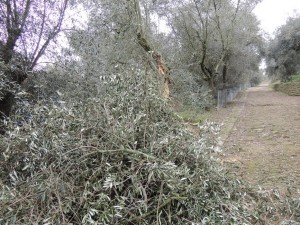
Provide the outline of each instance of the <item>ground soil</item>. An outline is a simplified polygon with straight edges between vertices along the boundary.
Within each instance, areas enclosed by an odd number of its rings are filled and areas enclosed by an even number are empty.
[[[224,165],[232,171],[251,183],[254,186],[259,186],[265,189],[278,189],[283,191],[292,190],[294,194],[300,196],[300,96],[290,96],[273,90],[266,81],[259,86],[250,88],[246,91],[240,94],[238,98],[224,108],[218,110],[212,114],[211,119],[224,124],[221,133],[221,143],[224,149],[223,160]]]

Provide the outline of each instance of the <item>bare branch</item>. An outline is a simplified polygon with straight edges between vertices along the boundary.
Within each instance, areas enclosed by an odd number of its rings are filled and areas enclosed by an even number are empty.
[[[39,50],[35,52],[34,58],[31,64],[30,69],[33,69],[36,65],[41,56],[44,54],[48,46],[53,39],[60,33],[62,24],[67,6],[68,4],[68,0],[64,0],[62,7],[60,11],[60,14],[56,25],[50,33],[47,38],[45,42],[44,42]],[[40,44],[40,43],[41,42],[37,43]],[[39,46],[36,47],[39,48]]]

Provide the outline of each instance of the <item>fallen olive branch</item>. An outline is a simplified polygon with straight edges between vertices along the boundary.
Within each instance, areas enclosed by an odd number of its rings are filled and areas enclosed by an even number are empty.
[[[121,152],[125,152],[127,153],[141,155],[147,158],[147,159],[151,159],[156,161],[160,161],[167,162],[163,160],[150,155],[140,151],[129,149],[122,149],[106,150],[102,150],[95,148],[97,147],[89,146],[82,146],[79,148],[93,148],[97,150],[88,153],[80,157],[79,160],[90,156],[97,153],[104,153]]]
[[[141,220],[153,214],[157,213],[157,211],[158,211],[166,206],[174,200],[186,200],[189,198],[185,197],[181,197],[180,196],[176,197],[172,197],[167,200],[163,203],[159,205],[158,206],[158,207],[154,209],[147,213],[135,218],[130,219],[128,222],[132,222]]]

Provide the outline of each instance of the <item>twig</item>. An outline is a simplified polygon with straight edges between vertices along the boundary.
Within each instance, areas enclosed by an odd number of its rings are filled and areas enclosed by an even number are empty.
[[[132,222],[134,221],[141,220],[157,212],[157,210],[159,210],[163,208],[171,202],[171,201],[176,200],[185,200],[189,199],[185,197],[181,197],[177,196],[179,197],[172,197],[166,201],[162,204],[158,206],[158,207],[147,213],[135,218],[133,218],[127,222]]]
[[[149,159],[152,159],[156,161],[165,161],[161,159],[160,159],[148,154],[144,153],[140,151],[129,149],[123,149],[107,150],[102,150],[98,149],[94,151],[86,154],[80,157],[79,160],[88,156],[98,153],[107,153],[120,152],[124,152],[128,153],[141,155]],[[94,148],[96,147],[90,146],[82,146],[79,148]]]

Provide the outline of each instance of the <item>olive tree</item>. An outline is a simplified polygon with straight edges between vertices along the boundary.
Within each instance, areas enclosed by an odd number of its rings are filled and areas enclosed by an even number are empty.
[[[178,38],[181,46],[182,58],[189,67],[192,72],[202,80],[208,82],[214,94],[218,85],[226,86],[229,80],[229,71],[234,71],[233,59],[239,59],[238,55],[252,54],[259,51],[255,46],[256,40],[260,38],[258,32],[258,24],[251,11],[257,2],[239,1],[224,1],[210,0],[200,1],[193,0],[189,1],[182,1],[181,5],[175,9],[172,24],[174,33]]]
[[[134,0],[126,1],[124,0],[115,2],[111,1],[102,0],[100,1],[89,1],[82,4],[89,11],[89,19],[86,29],[73,31],[69,33],[68,37],[70,42],[70,48],[71,54],[78,56],[78,59],[81,64],[80,72],[84,79],[99,79],[99,75],[104,79],[108,75],[117,73],[124,68],[129,69],[133,67],[148,67],[157,74],[161,83],[163,96],[168,97],[169,93],[169,70],[162,55],[155,47],[152,43],[152,35],[151,31],[153,27],[151,16],[153,6],[150,1],[144,1]]]
[[[5,0],[0,2],[0,27],[2,32],[0,34],[0,60],[4,62],[6,68],[3,74],[8,82],[20,84],[27,78],[28,72],[33,70],[37,65],[39,60],[45,53],[51,42],[55,41],[58,35],[61,31],[64,18],[68,3],[68,0],[61,0],[57,1],[45,0],[41,1],[37,0]],[[0,101],[0,116],[2,119],[9,116],[14,100],[14,95],[12,91],[8,90],[1,90],[2,94]]]
[[[300,58],[300,17],[296,17],[294,18],[289,18],[286,24],[280,27],[277,31],[274,39],[270,40],[266,55],[267,71],[268,75],[272,77],[273,76],[280,78],[283,80],[287,80],[293,75],[300,71],[300,66],[299,62]]]

